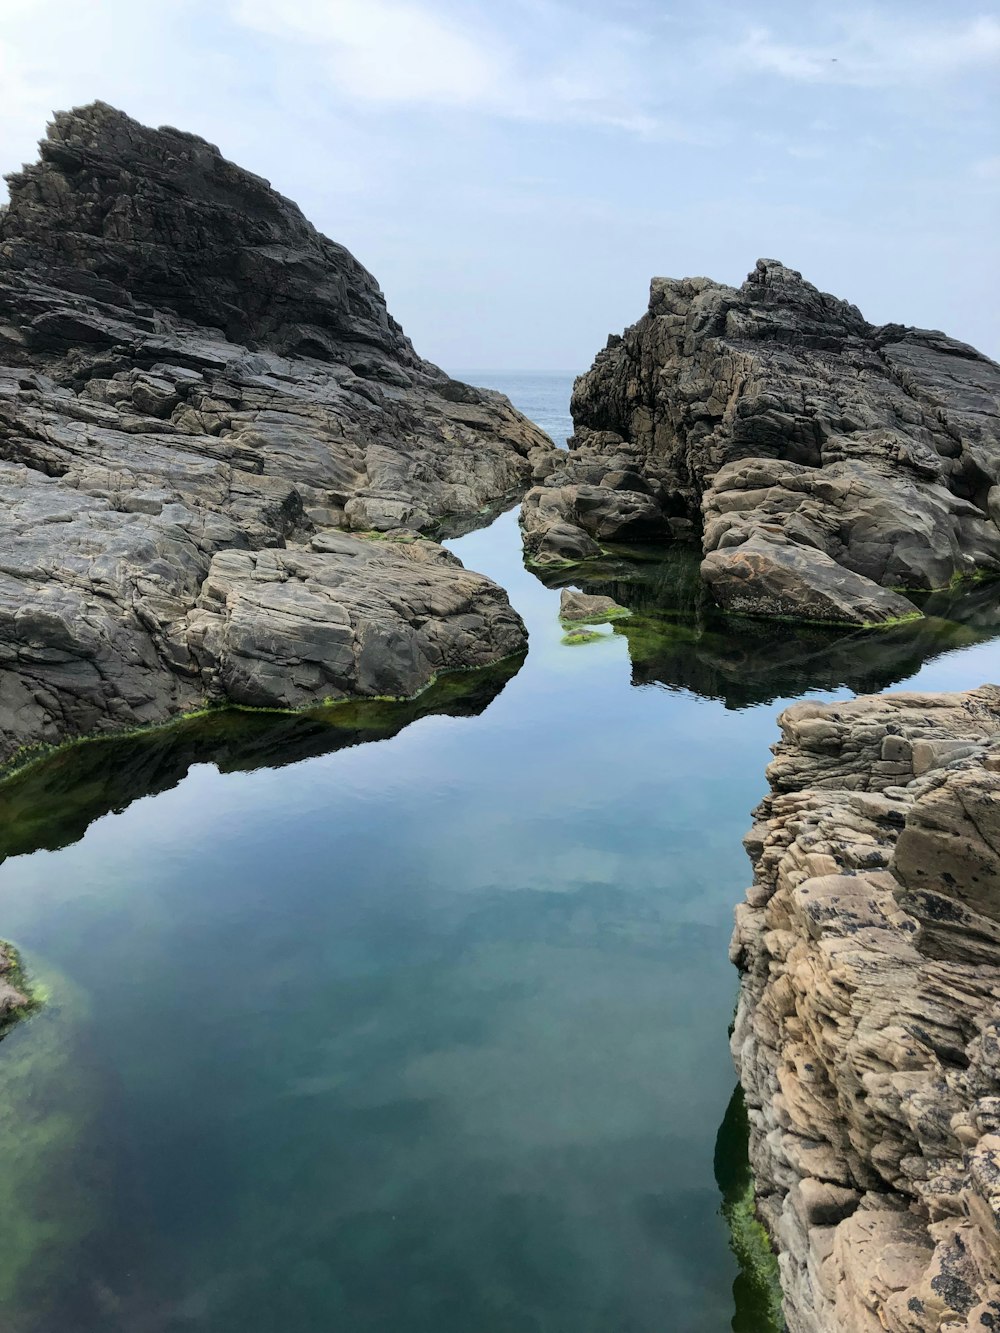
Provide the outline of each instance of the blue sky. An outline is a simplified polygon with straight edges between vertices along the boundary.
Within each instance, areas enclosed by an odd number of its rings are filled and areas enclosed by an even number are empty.
[[[448,367],[584,370],[607,337],[643,313],[650,276],[701,274],[738,284],[759,256],[777,257],[823,288],[856,302],[869,319],[937,326],[1000,357],[1000,261],[1000,6],[959,0],[887,0],[866,4],[773,0],[739,4],[640,0],[171,0],[155,5],[121,0],[1,0],[0,16],[0,167],[6,171],[31,158],[50,111],[102,97],[149,124],[170,123],[203,135],[297,201],[321,229],[345,244],[372,270],[420,353]]]

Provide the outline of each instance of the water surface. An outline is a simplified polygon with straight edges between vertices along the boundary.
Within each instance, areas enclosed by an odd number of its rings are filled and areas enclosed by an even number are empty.
[[[482,677],[456,678],[416,704],[297,719],[220,717],[131,741],[82,745],[0,789],[0,931],[16,940],[51,999],[0,1044],[0,1156],[6,1201],[0,1280],[0,1323],[14,1333],[274,1333],[717,1333],[730,1327],[759,1333],[753,1288],[740,1278],[715,1173],[716,1138],[729,1158],[742,1151],[727,1110],[735,1081],[726,1045],[737,980],[726,958],[733,908],[749,878],[740,840],[758,797],[782,699],[814,690],[880,687],[905,678],[923,688],[961,688],[997,676],[995,601],[942,605],[932,627],[886,641],[724,624],[700,599],[687,560],[600,563],[586,585],[612,587],[641,614],[586,645],[564,643],[557,593],[522,568],[515,513],[451,544],[467,564],[500,580],[531,631],[528,658]],[[570,384],[556,376],[537,400],[538,378],[481,375],[558,435]],[[722,1163],[727,1191],[740,1165]]]

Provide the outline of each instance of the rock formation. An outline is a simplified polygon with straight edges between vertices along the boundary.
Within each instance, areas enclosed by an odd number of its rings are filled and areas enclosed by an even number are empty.
[[[370,274],[344,249],[318,233],[293,204],[198,137],[168,128],[150,130],[104,104],[56,115],[37,163],[9,177],[10,201],[0,220],[0,763],[26,744],[162,720],[206,699],[286,707],[351,693],[411,694],[443,668],[480,665],[524,647],[524,630],[503,592],[428,541],[372,543],[372,532],[411,537],[453,518],[460,523],[522,492],[555,447],[503,397],[457,383],[415,354]]]
[[[903,591],[941,588],[958,578],[1000,571],[1000,366],[941,333],[892,325],[873,327],[854,306],[821,292],[778,262],[762,259],[739,290],[703,279],[654,279],[646,316],[608,344],[575,387],[571,406],[576,430],[569,455],[525,499],[522,515],[527,556],[537,563],[584,559],[610,544],[702,539],[702,576],[723,608],[748,614],[871,625],[920,614]]]
[[[563,589],[570,583],[587,595],[609,598],[631,614],[615,625],[615,632],[627,641],[633,685],[659,684],[723,702],[727,708],[737,710],[814,691],[848,689],[856,693],[877,693],[906,680],[940,655],[1000,638],[1000,599],[993,581],[979,581],[934,593],[922,599],[923,617],[874,631],[854,626],[835,626],[729,615],[717,606],[699,575],[699,557],[690,547],[672,547],[661,560],[635,560],[626,555],[611,555],[578,564],[538,566],[534,573],[548,588]]]
[[[1000,686],[957,695],[898,694],[831,704],[800,702],[783,713],[770,786],[746,845],[755,866],[754,884],[738,911],[732,956],[742,973],[740,999],[732,1041],[751,1121],[751,1151],[761,1214],[778,1246],[790,1333],[970,1333],[1000,1327]]]

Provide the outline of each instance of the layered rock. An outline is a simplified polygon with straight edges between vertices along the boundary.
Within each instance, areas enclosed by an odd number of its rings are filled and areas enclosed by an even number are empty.
[[[957,1333],[1000,1326],[1000,687],[988,686],[960,695],[893,694],[838,704],[799,703],[784,712],[766,797],[746,843],[755,867],[754,884],[738,911],[732,954],[743,975],[732,1044],[747,1102],[760,1211],[778,1247],[790,1333]]]
[[[777,261],[761,260],[739,290],[703,279],[654,279],[647,313],[620,337],[613,337],[574,389],[571,452],[525,500],[523,522],[527,555],[536,562],[582,559],[610,543],[700,538],[705,558],[702,574],[719,603],[733,612],[874,625],[919,613],[899,590],[940,588],[957,578],[1000,570],[1000,367],[970,347],[934,331],[868,324],[854,306],[819,291]]]
[[[448,521],[467,525],[524,490],[555,447],[500,395],[459,384],[419,357],[390,315],[374,279],[346,250],[318,233],[292,203],[195,136],[171,129],[150,130],[97,102],[54,118],[37,163],[9,177],[10,202],[0,219],[0,763],[24,744],[158,720],[210,698],[285,705],[356,692],[410,693],[444,667],[477,665],[524,646],[524,631],[495,584],[464,571],[432,544],[371,546],[355,533],[433,533]]]

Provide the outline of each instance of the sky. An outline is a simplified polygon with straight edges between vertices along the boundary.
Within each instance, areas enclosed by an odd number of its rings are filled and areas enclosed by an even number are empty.
[[[52,111],[102,98],[149,125],[170,124],[202,135],[296,201],[318,228],[347,246],[373,272],[419,353],[448,368],[584,371],[607,338],[644,313],[651,276],[703,275],[738,285],[760,256],[780,259],[820,287],[855,302],[870,320],[940,328],[1000,359],[1000,5],[951,0],[677,2],[664,0],[163,0],[0,0],[0,170],[29,161]]]

